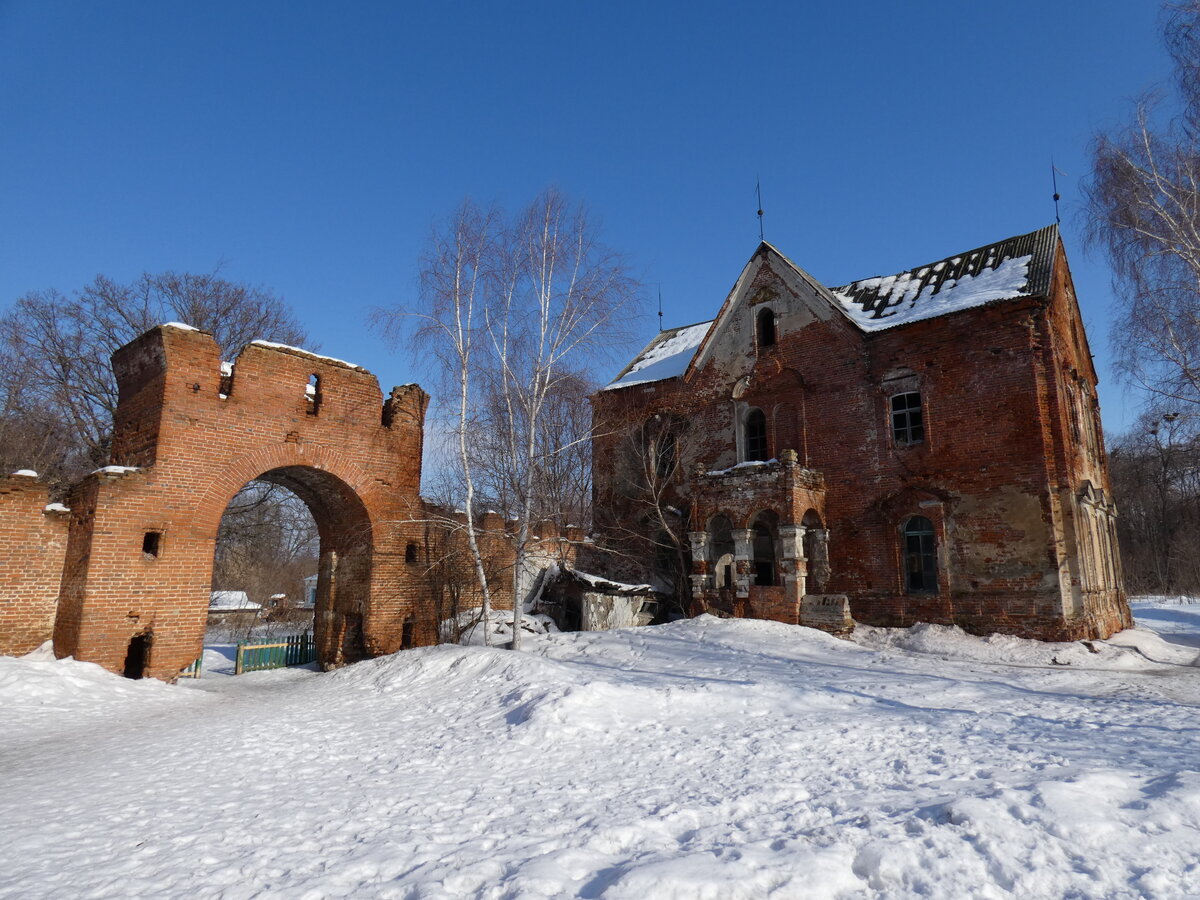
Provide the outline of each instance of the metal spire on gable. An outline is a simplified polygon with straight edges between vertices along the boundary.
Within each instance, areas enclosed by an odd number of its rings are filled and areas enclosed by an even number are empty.
[[[763,218],[764,212],[762,207],[761,190],[761,180],[756,175],[756,193],[758,204],[757,214],[759,222],[760,241],[764,240]]]
[[[1060,195],[1058,191],[1056,178],[1058,174],[1067,174],[1060,171],[1055,167],[1052,156],[1051,165],[1053,192],[1053,199],[1055,210],[1056,224],[1061,225],[1061,220],[1059,214],[1059,207]]]

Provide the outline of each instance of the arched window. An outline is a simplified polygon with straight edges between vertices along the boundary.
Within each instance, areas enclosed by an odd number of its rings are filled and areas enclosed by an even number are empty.
[[[767,426],[765,414],[759,409],[752,409],[748,414],[745,421],[745,461],[766,461],[768,457]]]
[[[934,592],[938,591],[936,556],[936,543],[933,524],[927,517],[915,516],[907,520],[903,529],[904,540],[905,580],[906,589],[910,592]]]
[[[922,442],[924,438],[924,429],[920,393],[915,391],[892,395],[891,400],[891,414],[894,441],[898,445],[908,445]]]
[[[763,348],[773,346],[776,342],[775,314],[770,308],[764,308],[757,315],[757,329],[758,347]]]

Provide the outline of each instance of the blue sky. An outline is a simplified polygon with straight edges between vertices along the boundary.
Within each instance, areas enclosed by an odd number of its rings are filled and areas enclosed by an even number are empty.
[[[1084,252],[1076,210],[1090,136],[1124,116],[1131,98],[1168,74],[1157,32],[1158,5],[1148,0],[1013,0],[1009,2],[689,3],[63,3],[0,0],[0,306],[36,288],[76,289],[100,272],[120,280],[163,269],[209,271],[272,288],[286,298],[325,352],[369,367],[388,385],[422,378],[407,355],[389,350],[365,321],[370,308],[414,300],[416,260],[432,223],[467,197],[519,207],[550,183],[588,204],[603,222],[605,240],[626,253],[652,301],[661,283],[667,326],[711,318],[758,242],[754,180],[762,178],[767,239],[828,285],[893,272],[1052,222],[1050,158],[1068,175],[1060,179],[1065,239],[1098,367],[1106,426],[1113,432],[1127,425],[1131,402],[1108,372],[1109,274],[1102,258]],[[642,340],[657,330],[653,314],[642,323]]]

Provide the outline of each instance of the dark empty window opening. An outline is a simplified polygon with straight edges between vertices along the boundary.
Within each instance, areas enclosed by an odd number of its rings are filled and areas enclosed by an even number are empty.
[[[906,521],[903,531],[904,537],[905,576],[906,589],[910,592],[923,593],[937,592],[936,540],[932,522],[925,517],[915,516]]]
[[[755,585],[760,586],[773,586],[776,582],[775,544],[774,537],[769,527],[760,522],[753,527],[753,542]]]
[[[150,632],[144,632],[133,637],[129,644],[123,670],[124,677],[137,680],[145,677],[149,662],[152,637]]]
[[[415,621],[410,618],[403,623],[401,649],[409,649],[413,648],[415,639]]]
[[[776,342],[776,329],[774,312],[768,308],[764,308],[757,314],[757,328],[758,344],[760,348],[773,346]]]
[[[161,550],[161,540],[162,536],[160,532],[146,532],[143,539],[142,552],[148,558],[158,558]]]
[[[907,445],[921,443],[924,438],[924,430],[921,403],[921,396],[919,392],[909,392],[895,395],[891,399],[891,413],[894,442],[899,445]]]
[[[414,543],[409,543],[406,545],[405,558],[406,563],[416,563],[418,560],[418,546]]]
[[[745,460],[750,461],[766,461],[768,457],[767,428],[765,415],[760,409],[752,409],[746,418],[745,433]]]
[[[315,374],[310,375],[305,389],[307,410],[307,414],[312,415],[317,415],[321,401],[320,384],[320,377]]]

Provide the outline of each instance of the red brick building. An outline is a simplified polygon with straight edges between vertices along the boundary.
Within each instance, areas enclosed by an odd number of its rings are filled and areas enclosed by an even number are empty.
[[[607,548],[620,550],[615,567],[636,580],[686,569],[693,609],[719,606],[738,614],[796,622],[833,595],[846,596],[856,621],[900,627],[923,621],[1051,639],[1101,638],[1131,623],[1121,577],[1096,391],[1097,380],[1058,229],[1051,226],[894,275],[827,289],[768,243],[759,245],[713,321],[662,332],[593,400],[599,435],[593,444],[597,530]]]

